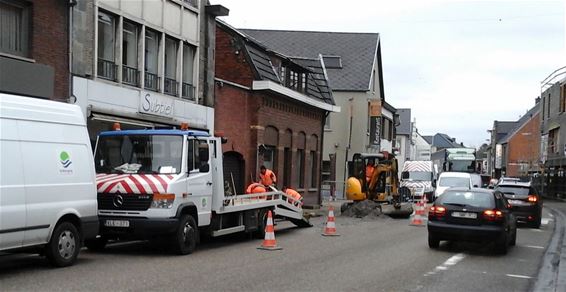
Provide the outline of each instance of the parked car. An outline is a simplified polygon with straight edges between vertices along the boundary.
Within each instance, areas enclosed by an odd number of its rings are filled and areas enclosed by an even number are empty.
[[[81,248],[84,239],[93,238],[98,234],[98,224],[94,161],[84,116],[79,107],[65,103],[5,94],[0,94],[0,223],[0,251],[7,252],[27,250],[44,254],[54,266],[68,266],[74,263]]]
[[[503,193],[506,198],[512,207],[511,209],[517,218],[518,221],[526,223],[531,227],[536,228],[540,228],[542,215],[543,202],[541,197],[538,193],[536,189],[532,187],[530,183],[526,182],[511,181],[498,184],[495,188],[495,190]]]
[[[454,172],[444,172],[439,175],[437,182],[436,188],[434,194],[435,199],[442,195],[447,189],[454,187],[459,187],[472,188],[473,186],[471,175],[470,173]]]
[[[477,188],[453,188],[448,190],[434,202],[429,210],[428,219],[428,244],[430,248],[438,248],[441,240],[484,242],[494,242],[495,250],[499,253],[506,254],[509,245],[516,245],[516,220],[514,215],[508,207],[506,200],[501,192]]]

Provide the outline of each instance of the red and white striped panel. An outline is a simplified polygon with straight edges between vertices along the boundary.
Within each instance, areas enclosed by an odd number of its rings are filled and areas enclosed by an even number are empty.
[[[96,178],[97,182],[97,189],[98,193],[115,193],[138,194],[142,194],[165,193],[169,184],[173,179],[174,175],[134,174],[97,174]]]
[[[426,172],[431,171],[430,164],[430,162],[412,162],[404,165],[404,167],[403,171],[409,171],[407,172],[416,171],[422,171]]]

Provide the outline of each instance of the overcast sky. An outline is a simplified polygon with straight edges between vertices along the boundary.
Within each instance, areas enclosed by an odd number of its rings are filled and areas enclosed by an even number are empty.
[[[230,16],[221,18],[236,28],[361,32],[379,32],[381,37],[385,97],[387,102],[398,108],[411,108],[420,134],[429,135],[439,132],[448,134],[468,146],[478,146],[490,137],[486,130],[491,128],[494,120],[516,120],[534,105],[535,98],[540,95],[540,81],[557,68],[566,66],[565,12],[566,8],[565,1],[510,1],[412,0],[369,0],[347,1],[309,0],[210,0],[212,4],[221,4],[230,9]]]

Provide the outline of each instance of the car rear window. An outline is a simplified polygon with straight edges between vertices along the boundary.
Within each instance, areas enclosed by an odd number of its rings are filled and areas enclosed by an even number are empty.
[[[446,205],[455,205],[470,206],[484,208],[494,208],[495,206],[494,195],[491,193],[482,192],[464,191],[447,191],[440,198],[439,204]]]
[[[498,189],[497,190],[505,194],[524,195],[529,195],[529,189],[528,187],[512,186],[500,186],[496,188]]]
[[[466,177],[442,177],[439,182],[438,185],[442,187],[464,187],[469,188],[470,186],[470,179]]]

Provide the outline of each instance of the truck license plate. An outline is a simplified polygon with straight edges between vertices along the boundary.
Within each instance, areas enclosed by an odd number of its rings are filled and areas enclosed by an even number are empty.
[[[452,212],[452,217],[464,218],[475,219],[477,218],[477,214],[476,213],[464,212]]]
[[[104,225],[107,227],[122,227],[124,228],[129,227],[129,221],[127,220],[106,220]]]

